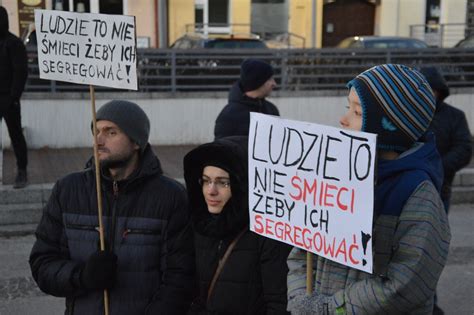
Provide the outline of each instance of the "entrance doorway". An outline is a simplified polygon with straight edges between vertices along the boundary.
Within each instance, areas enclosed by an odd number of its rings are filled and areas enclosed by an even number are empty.
[[[337,45],[343,38],[359,35],[374,35],[375,11],[375,4],[362,0],[337,0],[323,5],[323,30],[322,47],[332,47]]]

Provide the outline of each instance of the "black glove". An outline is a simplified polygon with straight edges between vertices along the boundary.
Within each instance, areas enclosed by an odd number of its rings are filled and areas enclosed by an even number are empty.
[[[109,289],[113,287],[115,283],[117,267],[117,257],[114,253],[103,251],[98,251],[91,255],[87,261],[82,271],[80,276],[82,285],[87,289]]]

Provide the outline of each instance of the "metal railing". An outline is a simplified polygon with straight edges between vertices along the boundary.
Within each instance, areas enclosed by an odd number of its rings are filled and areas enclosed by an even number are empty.
[[[263,23],[255,24],[253,26],[257,26],[261,31],[251,33],[252,24],[245,23],[208,23],[210,24],[202,23],[193,23],[185,25],[186,34],[195,34],[207,37],[220,37],[218,36],[238,37],[259,38],[265,41],[268,46],[272,48],[306,48],[306,41],[305,37],[291,32],[281,32],[276,33],[264,31],[272,28]]]
[[[436,47],[440,47],[449,48],[455,45],[474,31],[474,29],[468,25],[463,23],[447,23],[445,24],[428,24],[410,25],[410,37],[419,39],[425,41],[429,46]]]
[[[335,89],[344,89],[347,82],[361,72],[377,64],[390,63],[399,63],[414,67],[425,65],[434,65],[440,68],[450,87],[474,86],[474,49],[450,49],[430,48],[428,49],[394,50],[372,49],[295,49],[287,50],[269,49],[231,50],[211,49],[195,50],[149,49],[138,50],[138,68],[139,92],[173,92],[200,91],[227,91],[239,77],[240,65],[243,59],[250,57],[263,59],[273,65],[279,90],[292,91]],[[35,51],[29,51],[30,64],[29,62],[30,73],[26,88],[30,92],[49,92],[88,91],[88,86],[39,79],[36,55]],[[109,88],[97,87],[97,91],[115,91]]]

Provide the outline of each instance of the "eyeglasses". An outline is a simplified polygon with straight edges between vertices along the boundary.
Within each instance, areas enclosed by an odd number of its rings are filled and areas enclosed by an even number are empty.
[[[214,180],[204,178],[200,178],[198,181],[201,187],[209,187],[212,185],[213,185],[218,189],[222,189],[229,188],[230,186],[230,182],[229,180],[221,179]]]

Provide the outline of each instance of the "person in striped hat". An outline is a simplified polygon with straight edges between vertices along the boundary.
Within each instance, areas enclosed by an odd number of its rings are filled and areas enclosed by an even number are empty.
[[[376,184],[374,194],[373,259],[373,273],[369,274],[320,257],[315,258],[315,284],[312,295],[306,295],[306,278],[305,252],[294,248],[288,259],[288,310],[295,314],[431,314],[433,310],[435,289],[448,255],[450,232],[447,218],[439,193],[442,181],[442,171],[441,160],[436,148],[433,135],[427,132],[435,110],[435,99],[429,84],[419,72],[403,65],[387,64],[374,67],[360,74],[348,83],[349,91],[347,111],[339,121],[343,128],[377,134]]]

